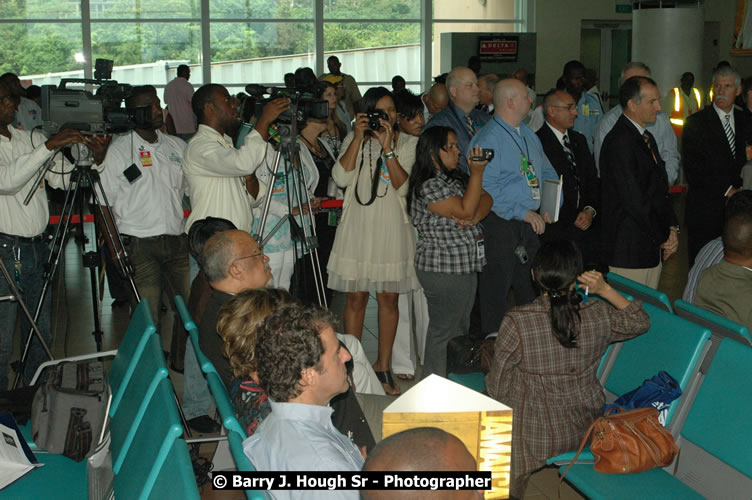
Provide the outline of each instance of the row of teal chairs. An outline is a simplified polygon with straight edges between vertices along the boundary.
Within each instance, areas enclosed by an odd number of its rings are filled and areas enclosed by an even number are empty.
[[[116,498],[150,499],[155,498],[175,498],[198,499],[199,495],[186,443],[180,438],[183,430],[162,350],[161,340],[156,331],[147,300],[142,300],[135,310],[123,339],[118,350],[76,357],[76,360],[114,355],[114,359],[108,375],[112,398],[108,415],[111,463],[111,474],[108,467],[98,471],[87,470],[87,461],[75,462],[61,455],[38,453],[38,458],[45,466],[34,470],[1,492],[0,499],[43,498],[73,499],[88,498],[90,489],[89,481],[103,477],[114,480],[98,484],[106,490],[112,487]],[[53,363],[72,360],[68,358]]]
[[[232,457],[238,471],[249,472],[255,471],[253,465],[243,452],[242,443],[247,437],[246,433],[237,419],[226,387],[213,364],[200,349],[198,329],[188,310],[183,297],[177,295],[174,299],[179,315],[188,334],[199,364],[205,377],[219,414],[223,426],[226,431]],[[263,500],[268,497],[264,491],[246,490],[245,493],[248,500]]]

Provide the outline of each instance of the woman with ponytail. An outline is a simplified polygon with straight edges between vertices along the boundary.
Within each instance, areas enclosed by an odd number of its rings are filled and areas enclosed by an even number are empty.
[[[604,391],[595,374],[609,343],[630,339],[648,330],[650,321],[639,300],[628,301],[605,282],[601,273],[594,271],[583,272],[582,255],[572,241],[555,241],[542,244],[533,261],[532,277],[541,294],[532,303],[512,309],[504,318],[495,345],[493,362],[486,380],[487,391],[490,396],[513,408],[513,428],[510,496],[523,499],[529,476],[544,465],[547,459],[576,447],[587,429],[600,414],[605,401]],[[586,305],[574,289],[576,280],[593,295],[598,295],[602,300],[591,299]]]

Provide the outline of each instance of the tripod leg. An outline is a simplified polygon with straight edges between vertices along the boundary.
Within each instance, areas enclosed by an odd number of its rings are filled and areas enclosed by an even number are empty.
[[[80,185],[74,173],[71,177],[71,183],[75,182],[75,187],[67,191],[63,208],[61,220],[55,232],[52,243],[52,247],[45,266],[45,270],[40,294],[31,323],[33,325],[27,335],[18,370],[15,376],[12,388],[17,388],[27,360],[33,338],[32,333],[36,335],[49,359],[54,359],[39,330],[36,326],[51,282],[54,278],[70,227],[72,214],[75,207],[75,201],[78,195]]]

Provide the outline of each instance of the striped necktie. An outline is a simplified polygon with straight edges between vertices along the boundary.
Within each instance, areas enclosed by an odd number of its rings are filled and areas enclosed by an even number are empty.
[[[472,118],[468,115],[465,115],[466,123],[466,127],[468,131],[470,138],[474,137],[475,131],[474,122]]]
[[[567,134],[564,134],[563,139],[564,150],[567,156],[570,165],[570,169],[575,186],[577,190],[577,205],[579,208],[580,194],[580,182],[576,166],[576,161],[573,154],[573,150]]]
[[[736,148],[735,147],[735,135],[730,123],[730,114],[726,114],[725,116],[724,129],[729,145],[731,149],[732,153],[735,153]]]
[[[642,135],[643,139],[647,146],[655,162],[658,163],[659,156],[656,151],[656,144],[653,136],[649,131],[645,130]]]

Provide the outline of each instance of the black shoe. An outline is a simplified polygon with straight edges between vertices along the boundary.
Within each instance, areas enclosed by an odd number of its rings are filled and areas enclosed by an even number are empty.
[[[187,420],[188,425],[194,430],[200,433],[205,434],[217,434],[220,430],[220,425],[213,419],[207,415],[204,415]]]
[[[119,298],[114,300],[113,301],[111,305],[112,308],[117,308],[128,304],[129,303],[128,299]]]

